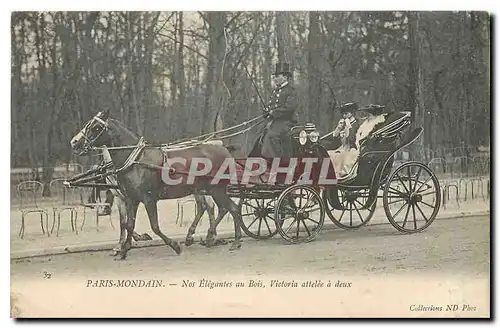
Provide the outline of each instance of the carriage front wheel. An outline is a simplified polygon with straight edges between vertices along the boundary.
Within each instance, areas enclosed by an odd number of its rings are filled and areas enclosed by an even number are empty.
[[[247,198],[249,199],[241,198],[239,205],[239,209],[242,220],[242,225],[241,227],[248,236],[255,239],[268,239],[273,237],[278,232],[275,228],[273,213],[274,215],[274,207],[275,199],[257,199]]]
[[[396,168],[389,177],[384,187],[383,200],[384,209],[389,222],[399,231],[405,233],[413,233],[422,231],[431,225],[438,213],[441,203],[441,191],[438,179],[429,167],[419,162],[407,162]]]
[[[319,192],[310,186],[302,185],[293,185],[284,190],[278,198],[275,209],[275,221],[276,227],[281,236],[287,241],[291,243],[300,243],[312,241],[319,233],[324,224],[325,212],[325,206]]]

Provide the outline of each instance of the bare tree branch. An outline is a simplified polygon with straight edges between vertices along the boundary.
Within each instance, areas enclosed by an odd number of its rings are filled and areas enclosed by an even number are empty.
[[[187,49],[197,54],[203,58],[208,60],[208,57],[197,50],[185,44],[183,46]],[[158,32],[158,35],[165,37],[177,43],[179,43],[179,41],[165,34],[161,33]]]
[[[165,26],[171,19],[175,13],[176,12],[172,12],[166,19],[162,26],[158,29],[154,31],[154,33],[155,35],[161,31],[162,31]]]

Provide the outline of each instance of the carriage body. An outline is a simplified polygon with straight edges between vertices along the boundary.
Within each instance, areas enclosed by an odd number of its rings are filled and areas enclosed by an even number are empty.
[[[336,176],[332,165],[329,169],[329,177],[335,176],[336,183],[325,185],[320,183],[300,184],[295,181],[290,185],[263,188],[257,187],[247,195],[240,194],[240,212],[250,219],[242,225],[247,235],[259,239],[271,238],[278,233],[285,239],[292,243],[308,242],[314,239],[323,226],[325,213],[337,226],[346,229],[355,229],[366,225],[374,214],[378,200],[382,199],[385,213],[388,220],[399,232],[410,233],[422,231],[430,225],[437,215],[441,202],[441,192],[438,179],[426,164],[415,162],[408,162],[398,167],[394,168],[394,157],[397,152],[410,145],[422,135],[423,128],[410,129],[411,118],[409,113],[394,112],[387,115],[383,125],[371,132],[361,144],[359,156],[350,173],[343,177]],[[295,156],[304,157],[329,158],[327,150],[321,143],[310,140],[300,140],[299,136],[305,129],[307,125],[292,131],[290,141]],[[318,215],[314,218],[308,217],[301,211],[290,207],[291,198],[303,199],[305,193],[308,203],[312,198],[316,201]],[[398,203],[404,205],[396,212],[393,205]],[[417,218],[420,214],[423,224],[417,227]],[[286,220],[287,215],[295,220],[289,225]],[[311,219],[313,227],[309,227],[304,223]],[[275,230],[268,229],[274,220]],[[311,128],[307,133],[309,137],[315,128]],[[290,233],[290,228],[293,224],[297,226]],[[405,215],[398,219],[401,213]],[[426,201],[426,197],[433,200]]]
[[[399,232],[410,233],[423,231],[432,223],[439,211],[441,203],[441,190],[438,179],[429,167],[425,163],[411,161],[394,168],[394,159],[397,152],[409,146],[419,138],[424,130],[420,127],[411,129],[411,117],[409,112],[395,112],[386,114],[386,119],[383,125],[371,133],[360,145],[360,155],[352,170],[347,176],[339,178],[338,184],[326,190],[323,195],[329,218],[338,226],[344,229],[357,229],[367,224],[374,214],[378,200],[382,199],[384,209],[387,219]],[[399,209],[394,212],[394,206]],[[413,222],[413,227],[408,226]],[[398,207],[401,203],[404,207]]]

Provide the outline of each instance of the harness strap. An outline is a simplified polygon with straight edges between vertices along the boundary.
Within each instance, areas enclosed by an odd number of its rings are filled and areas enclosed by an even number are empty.
[[[113,173],[116,174],[121,172],[127,169],[135,163],[137,163],[136,160],[140,155],[146,145],[145,141],[143,137],[141,137],[138,143],[130,154],[127,158],[122,166],[117,169],[115,169]]]
[[[108,123],[100,118],[101,117],[95,116],[94,119],[95,120],[102,124],[106,129],[108,127]]]

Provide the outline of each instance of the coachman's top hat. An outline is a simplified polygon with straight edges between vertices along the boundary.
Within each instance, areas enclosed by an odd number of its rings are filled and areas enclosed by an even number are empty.
[[[292,75],[292,73],[290,69],[290,64],[288,63],[281,63],[277,62],[276,65],[274,75],[278,75],[281,74],[288,75],[290,78]]]

